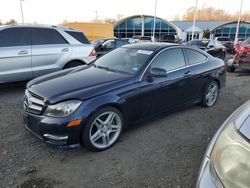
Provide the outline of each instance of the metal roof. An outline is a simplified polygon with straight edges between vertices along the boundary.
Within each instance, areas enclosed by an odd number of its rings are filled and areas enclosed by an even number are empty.
[[[211,30],[221,25],[232,22],[230,21],[196,21],[195,26],[201,30],[202,30],[202,31],[207,29]],[[193,21],[173,21],[171,22],[183,31],[187,30],[188,29],[193,26]]]

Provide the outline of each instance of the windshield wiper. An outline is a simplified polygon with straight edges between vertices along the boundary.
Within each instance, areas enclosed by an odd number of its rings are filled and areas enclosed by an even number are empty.
[[[94,64],[95,67],[98,68],[113,72],[125,74],[127,74],[131,75],[131,74],[125,71],[114,69],[108,67],[100,66]]]

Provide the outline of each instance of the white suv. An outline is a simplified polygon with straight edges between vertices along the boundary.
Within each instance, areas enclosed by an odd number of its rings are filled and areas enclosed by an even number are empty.
[[[38,76],[67,68],[74,67],[80,65],[88,64],[96,59],[96,53],[94,48],[82,32],[69,28],[53,26],[29,25],[10,25],[6,26],[0,27],[0,83],[4,83],[11,82],[29,80]]]

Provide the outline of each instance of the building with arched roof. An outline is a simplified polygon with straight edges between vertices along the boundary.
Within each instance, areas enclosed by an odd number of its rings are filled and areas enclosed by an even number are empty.
[[[113,25],[114,29],[114,36],[118,38],[131,38],[134,36],[149,36],[149,37],[153,36],[154,20],[154,16],[146,15],[135,15],[123,19],[117,22]],[[158,17],[157,16],[155,26],[155,38],[159,41],[161,41],[163,35],[175,35],[179,37],[183,41],[188,41],[192,39],[193,21],[176,21],[170,22]],[[237,25],[237,21],[196,21],[194,29],[195,29],[194,34],[194,38],[199,38],[199,39],[203,38],[204,31],[207,30],[211,32],[210,38],[219,37],[223,36],[224,37],[229,37],[234,40],[236,32]],[[238,38],[244,38],[250,37],[250,22],[242,21],[240,24],[240,30]]]
[[[211,29],[211,38],[220,37],[230,37],[233,41],[235,38],[237,27],[237,21],[232,21],[234,22],[228,22],[220,25],[216,27]],[[246,38],[250,37],[250,22],[246,21],[241,21],[239,31],[238,38],[246,39]]]
[[[153,16],[145,15],[137,15],[129,17],[123,19],[119,21],[114,24],[114,36],[118,38],[131,38],[134,36],[153,36],[154,21],[154,17]],[[158,41],[159,40],[165,35],[179,35],[179,29],[172,23],[158,17],[156,18],[155,27],[155,37]]]

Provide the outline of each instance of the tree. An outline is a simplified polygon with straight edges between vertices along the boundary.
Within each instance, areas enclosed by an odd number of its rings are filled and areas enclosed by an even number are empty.
[[[124,18],[124,15],[118,14],[116,19],[112,18],[98,19],[94,19],[89,22],[96,23],[109,23],[113,24],[118,21]]]
[[[208,7],[204,6],[199,9],[197,9],[196,14],[196,20],[199,21],[207,21],[226,20],[237,20],[238,18],[238,13],[231,14],[221,9],[217,9],[213,7]],[[187,9],[185,14],[181,16],[179,15],[175,16],[176,20],[187,21],[192,21],[195,8],[196,7],[191,7]],[[244,20],[250,20],[250,11],[247,11],[243,13],[241,19]]]
[[[17,23],[17,21],[13,19],[10,20],[4,23],[6,24],[4,25],[8,25]]]
[[[203,31],[203,38],[205,38],[209,39],[210,37],[210,31],[211,30],[207,29]]]

